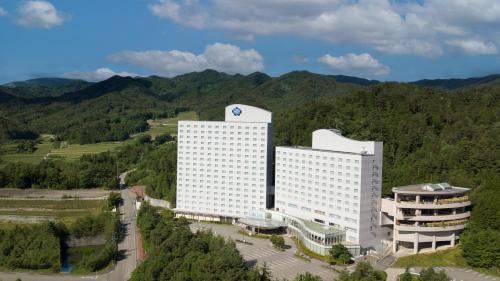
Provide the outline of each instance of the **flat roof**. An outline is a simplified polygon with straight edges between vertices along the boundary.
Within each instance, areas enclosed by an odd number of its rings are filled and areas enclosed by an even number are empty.
[[[304,220],[299,218],[296,218],[302,221],[306,227],[318,233],[327,235],[328,234],[333,234],[344,233],[344,231],[340,229],[336,228],[332,226],[326,226],[319,223],[317,223],[313,221]]]
[[[275,148],[288,148],[305,150],[312,151],[326,152],[333,153],[337,153],[349,155],[369,156],[373,156],[375,154],[371,154],[365,153],[367,154],[350,152],[341,151],[329,150],[319,149],[315,149],[311,147],[299,146],[278,146]]]
[[[285,227],[287,225],[284,223],[279,221],[267,219],[251,218],[242,218],[237,221],[239,222],[250,226],[257,227],[263,229],[276,229],[281,227]]]
[[[392,188],[392,192],[399,193],[432,194],[450,194],[465,193],[471,190],[468,188],[452,186],[447,183],[424,183],[422,184],[416,184],[403,186],[399,186]]]

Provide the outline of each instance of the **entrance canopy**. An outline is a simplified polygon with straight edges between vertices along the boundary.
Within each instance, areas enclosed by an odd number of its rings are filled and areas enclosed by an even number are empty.
[[[266,229],[271,230],[286,227],[286,224],[283,222],[268,219],[250,218],[243,218],[238,220],[238,222],[247,226],[256,228],[261,229]]]

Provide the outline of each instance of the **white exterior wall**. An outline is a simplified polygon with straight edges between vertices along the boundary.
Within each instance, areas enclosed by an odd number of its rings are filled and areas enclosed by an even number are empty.
[[[381,188],[380,178],[382,171],[382,143],[376,142],[362,142],[350,140],[331,130],[318,130],[313,133],[313,148],[293,147],[276,147],[275,207],[277,211],[308,220],[321,221],[326,225],[335,225],[346,230],[346,241],[359,244],[363,247],[371,247],[375,246],[379,219]],[[374,166],[378,166],[376,181],[372,187],[374,177]],[[366,154],[375,152],[376,154]]]
[[[271,112],[245,105],[231,105],[226,108],[226,121],[179,121],[178,132],[177,195],[176,211],[187,212],[225,217],[244,217],[253,211],[263,211],[273,203],[269,201],[271,189],[271,175],[272,139]],[[231,112],[236,106],[242,113],[238,116]]]

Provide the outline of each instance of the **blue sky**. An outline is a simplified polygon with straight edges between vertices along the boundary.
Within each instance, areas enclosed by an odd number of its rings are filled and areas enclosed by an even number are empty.
[[[500,72],[500,3],[496,0],[434,0],[414,1],[364,0],[354,1],[332,0],[250,0],[242,1],[220,0],[207,1],[185,0],[52,0],[46,1],[0,0],[0,83],[39,77],[70,77],[98,81],[113,75],[150,75],[173,76],[210,67],[220,71],[246,74],[258,70],[276,76],[294,70],[307,70],[318,73],[351,75],[381,80],[411,81],[421,79],[481,76]]]

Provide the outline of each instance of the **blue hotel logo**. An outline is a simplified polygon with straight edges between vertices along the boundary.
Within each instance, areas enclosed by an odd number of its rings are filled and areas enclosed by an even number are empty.
[[[242,110],[238,107],[236,107],[232,109],[232,112],[234,116],[240,116],[242,112]]]

